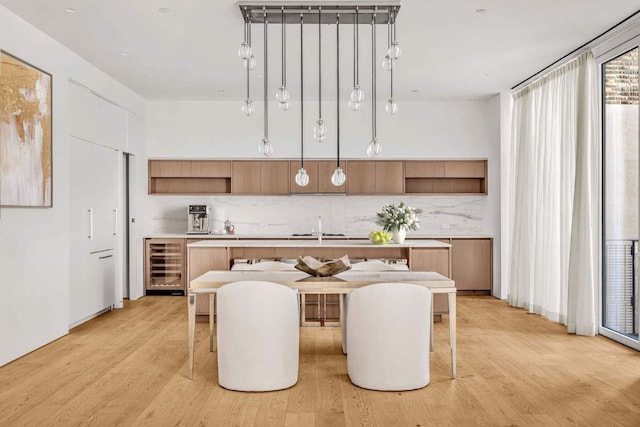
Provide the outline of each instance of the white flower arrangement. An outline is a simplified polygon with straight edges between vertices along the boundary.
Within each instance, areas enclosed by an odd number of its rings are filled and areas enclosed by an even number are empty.
[[[419,223],[418,214],[422,213],[422,210],[410,207],[401,202],[398,206],[391,204],[387,204],[383,206],[382,211],[377,213],[377,217],[376,224],[383,226],[384,231],[391,231],[395,229],[404,229],[410,231],[415,231],[419,229]]]

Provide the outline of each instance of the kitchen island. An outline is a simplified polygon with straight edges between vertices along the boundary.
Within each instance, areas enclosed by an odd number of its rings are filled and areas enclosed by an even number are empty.
[[[401,244],[390,243],[383,245],[375,245],[368,240],[274,240],[270,239],[260,240],[234,240],[208,239],[187,244],[187,283],[209,271],[215,270],[219,271],[230,270],[236,260],[294,260],[301,256],[312,256],[319,259],[335,259],[347,255],[351,260],[380,259],[393,260],[407,265],[410,271],[425,271],[438,273],[446,277],[451,277],[451,244],[435,240],[408,240]],[[306,300],[305,312],[310,324],[339,324],[339,301],[328,298],[320,298],[316,300]],[[446,313],[449,307],[445,295],[434,299],[434,313]],[[196,314],[207,315],[209,311],[208,297],[198,299]]]

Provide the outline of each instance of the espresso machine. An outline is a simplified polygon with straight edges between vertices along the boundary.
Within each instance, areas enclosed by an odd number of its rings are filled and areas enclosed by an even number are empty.
[[[210,207],[207,205],[189,205],[188,210],[188,227],[187,234],[209,234],[210,232],[209,222],[210,218]]]

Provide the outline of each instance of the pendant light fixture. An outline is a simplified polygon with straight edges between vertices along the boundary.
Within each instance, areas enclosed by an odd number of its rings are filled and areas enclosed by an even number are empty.
[[[382,152],[382,148],[377,138],[376,105],[376,63],[376,26],[375,24],[376,14],[374,11],[372,22],[372,140],[367,148],[366,152],[369,157],[376,157]]]
[[[244,60],[246,71],[246,98],[243,102],[241,109],[244,115],[249,116],[253,114],[255,108],[253,102],[250,97],[250,71],[255,65],[255,58],[252,53],[249,58]],[[251,37],[250,30],[251,32],[250,20],[248,23],[249,32],[248,37],[249,46],[251,46]],[[253,67],[248,64],[253,59]]]
[[[344,184],[346,180],[346,176],[340,165],[340,93],[340,82],[339,73],[340,69],[339,42],[339,28],[340,14],[336,14],[336,56],[337,60],[336,73],[336,87],[337,85],[336,95],[337,127],[336,125],[337,133],[337,165],[331,178],[331,181],[334,186],[340,186]]]
[[[244,28],[244,39],[238,51],[238,55],[239,55],[241,59],[245,60],[249,58],[251,55],[251,48],[250,44],[248,40],[248,21],[245,21]],[[244,7],[245,15],[247,14],[247,9],[248,8]]]
[[[385,71],[391,71],[394,65],[394,60],[389,56],[389,51],[391,47],[392,35],[392,29],[391,20],[389,19],[387,26],[387,34],[388,38],[387,49],[387,53],[384,58],[382,62],[382,66]],[[389,10],[389,16],[391,13]]]
[[[304,25],[317,25],[318,41],[318,114],[313,126],[313,139],[320,143],[327,139],[328,127],[322,114],[322,81],[323,75],[322,60],[322,25],[331,25],[336,22],[337,88],[336,108],[337,164],[331,180],[336,185],[342,185],[347,178],[340,166],[340,87],[339,52],[340,24],[353,24],[353,85],[349,91],[347,106],[354,111],[360,109],[364,103],[365,93],[360,84],[359,50],[360,42],[360,20],[365,25],[372,24],[371,35],[371,139],[366,151],[368,156],[375,157],[381,153],[382,148],[377,136],[377,75],[376,62],[378,66],[376,29],[378,25],[387,25],[387,47],[382,64],[384,69],[390,72],[390,95],[384,107],[385,111],[390,114],[397,114],[398,108],[394,95],[394,85],[396,61],[402,53],[396,36],[397,28],[397,17],[400,6],[400,0],[381,0],[369,4],[360,0],[342,0],[332,3],[326,1],[302,3],[292,3],[288,1],[280,3],[272,1],[261,3],[254,0],[240,0],[238,4],[244,23],[244,40],[238,52],[243,61],[246,73],[246,97],[243,102],[242,112],[250,116],[255,110],[255,104],[250,97],[250,71],[256,67],[256,60],[253,54],[251,36],[252,24],[264,24],[264,83],[264,136],[259,146],[259,152],[266,157],[273,155],[273,148],[269,139],[268,126],[269,111],[268,92],[268,23],[281,25],[281,82],[275,94],[280,109],[287,110],[290,106],[292,94],[287,86],[287,39],[286,30],[287,24],[297,24],[299,17],[302,37]],[[309,179],[304,166],[304,132],[301,130],[301,161],[300,176],[296,175],[296,184],[301,185]],[[303,75],[302,42],[301,38],[301,126],[305,125],[302,87]],[[346,43],[352,42],[348,36]]]
[[[253,70],[255,68],[256,64],[256,60],[254,55],[253,50],[248,58],[243,60],[243,66],[249,70]],[[253,46],[252,45],[251,30],[251,19],[252,18],[248,17],[247,22],[247,27],[248,39],[249,47]]]
[[[279,108],[285,111],[289,109],[290,94],[287,88],[286,83],[286,29],[285,20],[284,7],[283,5],[281,14],[282,20],[281,28],[282,46],[282,76],[281,85],[276,93],[276,98],[279,103]]]
[[[392,8],[392,12],[389,17],[389,20],[392,21],[392,40],[391,45],[388,50],[388,54],[392,60],[398,59],[401,55],[401,51],[398,41],[397,43],[396,31],[396,27],[397,9],[395,6]]]
[[[322,103],[321,99],[322,95],[322,63],[321,59],[322,57],[321,30],[322,12],[322,8],[318,6],[318,101],[319,117],[314,126],[313,133],[315,140],[320,143],[325,141],[327,133],[327,128],[322,116]]]
[[[387,54],[386,58],[389,58],[390,65],[388,69],[390,73],[390,97],[387,102],[385,106],[385,111],[389,114],[393,115],[397,113],[398,109],[398,105],[394,98],[393,85],[393,72],[394,64],[395,60],[390,58],[391,57]],[[390,49],[392,40],[391,29],[391,25],[389,22],[388,27],[388,49]]]
[[[365,97],[364,91],[359,87],[359,30],[358,32],[359,24],[358,20],[359,16],[359,9],[356,5],[353,30],[354,34],[354,86],[351,92],[348,105],[353,111],[358,111]]]
[[[264,15],[264,87],[264,137],[259,146],[259,153],[265,157],[270,157],[273,153],[273,148],[268,136],[268,65],[268,47],[267,34],[268,20],[267,18],[266,7],[263,7]]]
[[[309,183],[309,177],[304,167],[304,100],[303,69],[303,26],[304,22],[303,18],[303,14],[300,14],[300,100],[301,112],[300,117],[301,132],[300,136],[301,144],[301,167],[298,171],[295,177],[295,182],[298,186],[303,187],[307,186]]]

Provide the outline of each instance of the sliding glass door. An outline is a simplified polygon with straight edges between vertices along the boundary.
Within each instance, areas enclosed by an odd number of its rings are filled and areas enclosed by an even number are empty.
[[[640,248],[638,244],[640,214],[640,185],[639,92],[639,47],[626,46],[626,51],[617,53],[611,58],[602,63],[603,159],[603,280],[600,333],[639,349],[638,338],[640,320],[638,295],[640,278]]]

